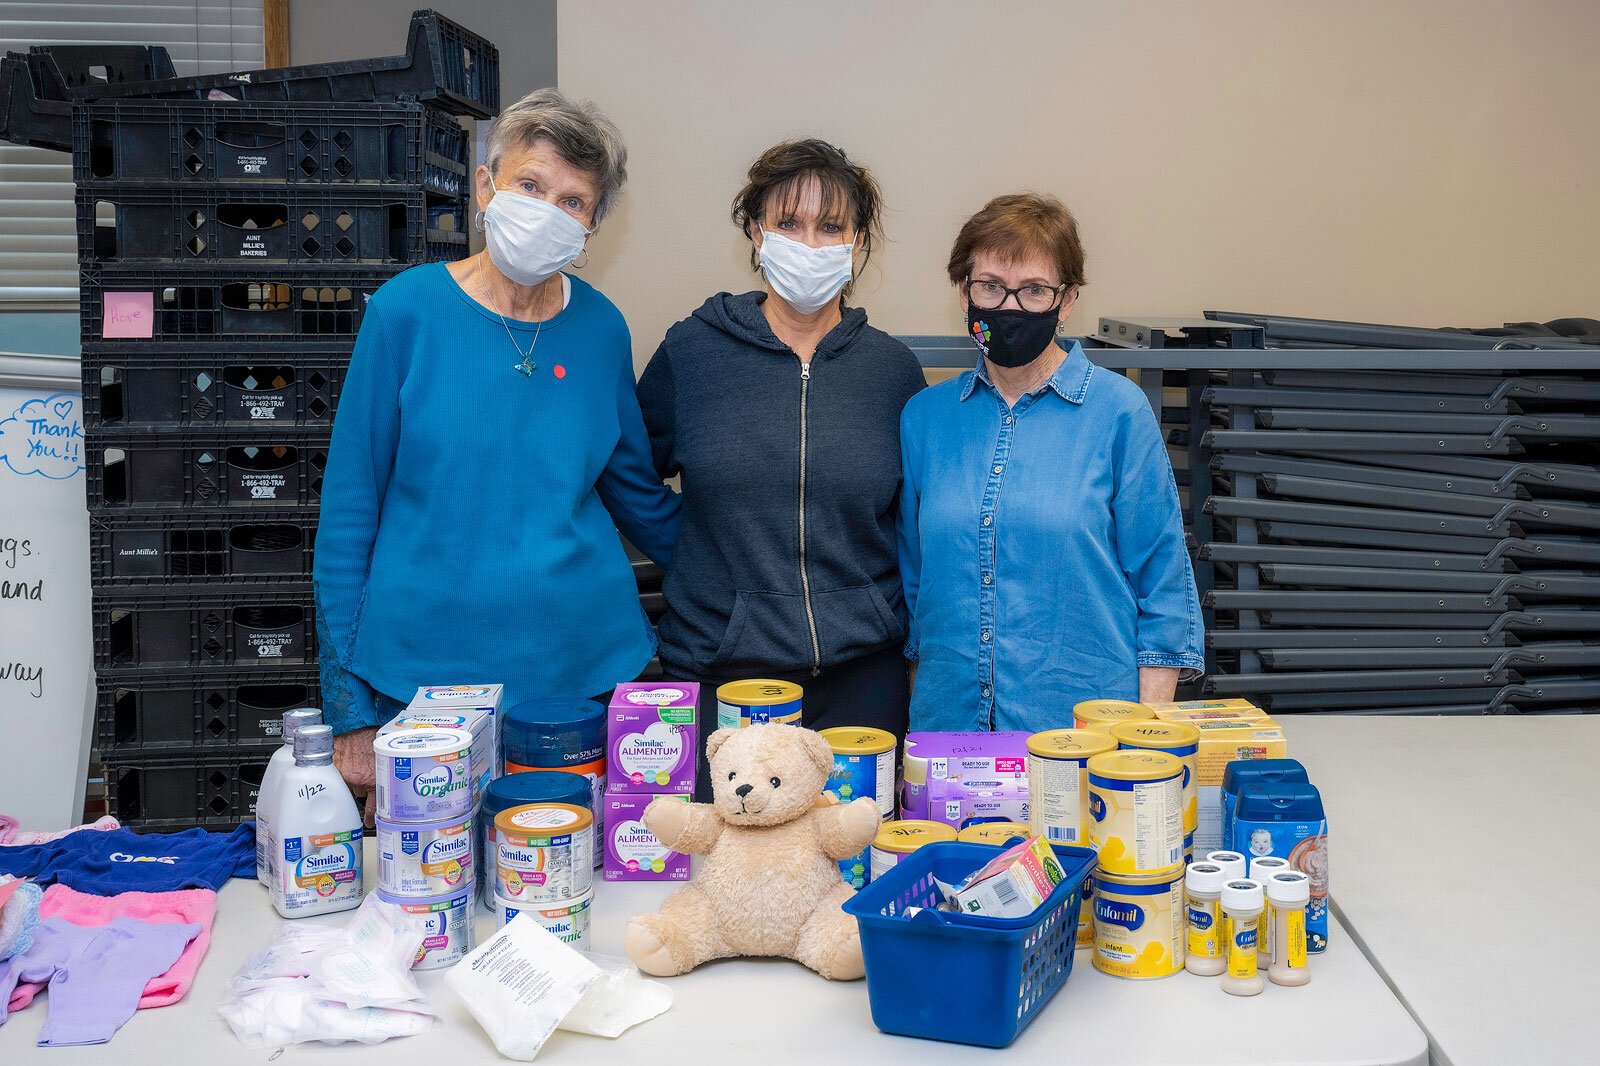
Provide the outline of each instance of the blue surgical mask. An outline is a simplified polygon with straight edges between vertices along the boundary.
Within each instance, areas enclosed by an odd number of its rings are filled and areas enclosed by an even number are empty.
[[[853,244],[848,243],[815,248],[770,231],[763,231],[763,242],[759,255],[759,262],[773,291],[802,314],[812,314],[836,298],[853,276]]]

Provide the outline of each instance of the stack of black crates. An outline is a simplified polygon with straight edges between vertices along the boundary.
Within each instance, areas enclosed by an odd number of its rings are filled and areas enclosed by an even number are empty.
[[[429,11],[413,16],[409,56],[196,79],[76,87],[70,113],[81,272],[82,364],[97,700],[97,741],[111,813],[135,826],[222,825],[248,818],[285,709],[319,703],[312,565],[320,491],[342,382],[367,300],[387,279],[415,264],[467,255],[471,140],[457,116],[485,118],[498,112],[498,55],[491,44]],[[49,79],[34,78],[34,94],[50,95]]]

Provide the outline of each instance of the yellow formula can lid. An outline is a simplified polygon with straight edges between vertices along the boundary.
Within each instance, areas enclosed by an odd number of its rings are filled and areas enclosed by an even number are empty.
[[[745,679],[724,684],[718,688],[716,694],[719,701],[740,706],[766,706],[794,702],[802,699],[803,691],[800,685],[785,681],[770,679]]]
[[[1073,712],[1078,728],[1101,728],[1127,721],[1154,720],[1156,714],[1150,707],[1136,702],[1117,700],[1090,700],[1075,704]]]
[[[1091,776],[1120,781],[1158,781],[1180,775],[1183,769],[1183,763],[1179,758],[1163,752],[1133,749],[1124,749],[1093,756],[1088,762],[1087,767]]]
[[[1200,739],[1200,730],[1191,725],[1180,722],[1149,721],[1145,722],[1126,722],[1110,727],[1110,737],[1129,748],[1144,749],[1172,749],[1198,746]]]
[[[1112,887],[1117,885],[1138,886],[1167,885],[1183,879],[1185,875],[1185,866],[1182,862],[1160,870],[1143,872],[1136,874],[1113,873],[1097,867],[1093,875],[1098,883],[1104,883]]]
[[[868,727],[837,727],[820,730],[819,735],[826,739],[836,754],[880,754],[895,751],[896,740],[893,734],[885,730]]]
[[[1030,827],[1019,823],[1005,822],[987,822],[970,826],[958,832],[956,839],[961,842],[995,845],[1004,845],[1016,837],[1028,838],[1032,835]]]
[[[884,823],[871,846],[881,851],[902,854],[910,853],[928,843],[953,841],[957,839],[957,830],[948,824],[925,820],[900,820]]]
[[[1057,729],[1033,734],[1027,742],[1028,753],[1044,758],[1080,759],[1116,749],[1116,741],[1108,734],[1097,730]]]

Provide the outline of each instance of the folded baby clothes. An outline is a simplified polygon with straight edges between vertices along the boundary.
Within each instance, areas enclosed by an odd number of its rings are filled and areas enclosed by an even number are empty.
[[[41,890],[34,883],[0,875],[0,961],[27,950],[31,944],[33,932],[40,919]]]
[[[231,877],[255,877],[254,825],[247,822],[224,834],[197,828],[174,833],[137,833],[125,828],[99,832],[76,832],[43,844],[0,847],[0,873],[29,877],[42,885],[61,883],[82,892],[111,896],[128,891],[167,892],[193,888],[217,890]]]
[[[134,1013],[148,979],[167,971],[202,928],[195,924],[151,923],[119,917],[103,927],[77,926],[59,916],[42,920],[29,951],[0,963],[0,997],[7,997],[17,981],[46,983],[50,989],[47,1017],[37,1042],[39,1046],[66,1046],[105,1043]]]
[[[148,979],[138,1004],[141,1009],[171,1005],[184,998],[207,951],[216,909],[216,893],[202,888],[163,893],[131,892],[109,897],[82,893],[60,884],[51,886],[44,892],[39,914],[44,918],[59,917],[80,926],[104,926],[121,917],[153,923],[194,924],[201,928],[169,969]],[[44,986],[37,983],[19,982],[11,993],[8,1008],[12,1012],[24,1008]]]
[[[0,813],[0,846],[35,844],[46,843],[75,832],[86,831],[105,831],[120,828],[120,823],[115,817],[103,816],[94,822],[64,830],[51,832],[19,830],[16,818]]]

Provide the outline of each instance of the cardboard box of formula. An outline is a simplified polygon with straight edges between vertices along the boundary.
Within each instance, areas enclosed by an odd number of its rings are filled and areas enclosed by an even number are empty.
[[[1159,720],[1190,723],[1198,721],[1232,719],[1264,719],[1270,716],[1246,699],[1224,699],[1181,702],[1154,702],[1149,704]]]
[[[1197,855],[1223,848],[1221,786],[1226,766],[1232,761],[1283,758],[1289,757],[1287,741],[1281,725],[1246,703],[1245,716],[1227,718],[1195,717],[1193,711],[1180,710],[1163,712],[1163,708],[1181,708],[1186,705],[1156,705],[1157,717],[1163,720],[1187,722],[1200,732],[1200,741],[1196,759],[1196,780],[1199,815],[1193,848]],[[1188,717],[1167,717],[1173,713]]]

